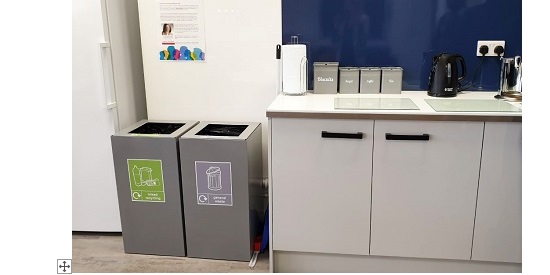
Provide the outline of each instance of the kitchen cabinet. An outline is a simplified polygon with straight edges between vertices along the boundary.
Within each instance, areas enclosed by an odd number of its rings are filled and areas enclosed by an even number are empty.
[[[522,185],[521,181],[522,171],[521,155],[522,151],[521,144],[522,134],[521,123],[505,122],[486,122],[485,128],[480,175],[472,254],[472,260],[522,263],[522,236],[521,193]]]
[[[430,121],[393,121],[375,120],[373,163],[371,241],[370,255],[452,259],[470,259],[475,210],[484,122]]]
[[[330,95],[278,96],[265,112],[269,119],[269,169],[270,265],[275,272],[310,272],[337,271],[369,273],[394,272],[477,272],[521,272],[521,104],[510,103],[519,109],[492,111],[476,106],[480,111],[435,110],[428,102],[433,101],[425,92],[404,91],[399,95]],[[378,99],[382,101],[389,98],[411,100],[418,109],[356,109],[362,99]],[[496,101],[492,92],[465,92],[460,95],[461,100],[443,99],[438,103],[476,104],[481,101]],[[344,134],[348,139],[322,138],[323,131]],[[359,103],[346,109],[334,107],[341,100]],[[361,139],[353,139],[359,131],[364,134]]]
[[[272,156],[271,160],[273,179],[277,183],[273,187],[273,206],[277,210],[272,215],[273,248],[277,250],[365,255],[369,254],[370,203],[373,133],[373,120],[291,119],[277,118],[271,120],[271,146]]]

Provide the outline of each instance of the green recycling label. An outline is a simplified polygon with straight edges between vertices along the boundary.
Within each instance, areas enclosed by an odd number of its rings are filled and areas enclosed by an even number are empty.
[[[127,159],[132,201],[151,202],[165,202],[165,196],[163,179],[162,162],[161,160],[140,159]]]

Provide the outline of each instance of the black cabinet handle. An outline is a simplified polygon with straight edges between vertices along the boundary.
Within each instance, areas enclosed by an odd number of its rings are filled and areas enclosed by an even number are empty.
[[[429,139],[429,134],[413,135],[399,135],[388,133],[386,133],[386,140],[413,140],[428,141]]]
[[[362,139],[363,137],[363,133],[360,132],[356,133],[338,133],[332,132],[322,131],[322,138],[333,138],[352,139]]]

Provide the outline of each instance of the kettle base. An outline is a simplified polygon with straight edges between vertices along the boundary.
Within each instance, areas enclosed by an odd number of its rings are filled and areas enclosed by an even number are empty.
[[[446,94],[432,93],[428,92],[427,94],[430,96],[435,97],[455,97],[458,95],[456,94]]]
[[[521,102],[522,100],[522,96],[520,93],[519,95],[515,93],[514,94],[506,95],[504,95],[498,94],[493,97],[496,99],[500,99],[512,102]]]

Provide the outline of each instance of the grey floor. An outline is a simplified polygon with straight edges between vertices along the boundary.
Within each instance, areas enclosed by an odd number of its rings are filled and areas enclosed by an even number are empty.
[[[255,272],[260,273],[265,273],[269,272],[269,259],[267,253],[260,254],[256,265],[254,269],[250,269],[247,262],[228,261],[201,259],[182,257],[175,257],[129,254],[125,254],[123,250],[122,236],[114,234],[78,234],[74,233],[72,239],[73,254],[72,257],[72,273],[114,273],[118,272],[131,273],[185,273],[189,272],[196,273],[226,273],[230,272],[243,273]]]

